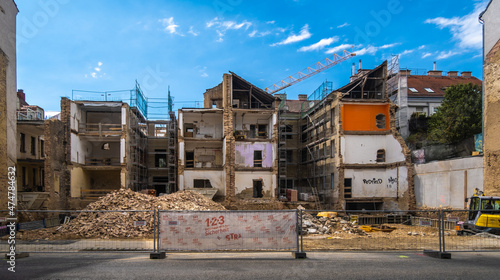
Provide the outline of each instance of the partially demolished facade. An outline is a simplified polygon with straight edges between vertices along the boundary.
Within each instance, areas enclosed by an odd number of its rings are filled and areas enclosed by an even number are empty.
[[[277,186],[277,141],[278,137],[277,126],[277,103],[273,97],[232,72],[224,75],[222,83],[204,93],[204,108],[181,108],[178,113],[179,125],[179,147],[178,178],[180,190],[190,189],[215,188],[217,196],[224,196],[230,203],[237,197],[247,198],[274,197]]]
[[[301,101],[300,111],[296,101],[284,101],[280,106],[280,155],[280,193],[291,187],[319,202],[338,209],[357,210],[368,209],[410,209],[414,207],[413,176],[410,153],[403,140],[399,135],[394,125],[394,109],[387,97],[386,91],[387,71],[387,62],[374,69],[360,73],[347,85],[337,90],[332,91],[328,84],[324,84],[306,100]],[[298,159],[297,164],[288,164],[293,157]]]

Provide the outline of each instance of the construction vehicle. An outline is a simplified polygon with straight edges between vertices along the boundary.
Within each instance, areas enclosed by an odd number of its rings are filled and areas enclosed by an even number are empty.
[[[469,199],[467,199],[469,203],[467,220],[463,224],[457,232],[458,235],[466,235],[475,234],[483,232],[500,235],[500,197],[485,196],[484,193],[476,188],[473,196]]]

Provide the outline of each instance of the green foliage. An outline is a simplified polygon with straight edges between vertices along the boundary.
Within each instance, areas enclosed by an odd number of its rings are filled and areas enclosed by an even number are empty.
[[[432,140],[443,143],[457,143],[474,135],[482,132],[482,94],[481,87],[470,83],[468,84],[462,84],[451,86],[447,89],[442,103],[435,114],[432,115],[429,121],[428,137]]]

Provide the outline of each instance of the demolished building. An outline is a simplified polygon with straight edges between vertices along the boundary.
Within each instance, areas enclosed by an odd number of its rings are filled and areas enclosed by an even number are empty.
[[[277,141],[278,137],[277,128],[277,102],[274,96],[268,94],[261,89],[250,83],[234,73],[224,74],[222,83],[204,92],[204,108],[183,108],[178,111],[179,127],[179,145],[178,178],[180,190],[193,189],[212,188],[216,190],[216,195],[225,197],[226,201],[233,202],[236,197],[249,198],[276,198],[277,180]]]
[[[282,196],[290,188],[297,189],[301,198],[313,197],[316,202],[339,209],[355,210],[410,209],[416,207],[413,189],[413,169],[409,150],[394,126],[394,107],[387,97],[388,77],[393,74],[387,70],[387,61],[372,70],[362,71],[348,84],[334,91],[330,82],[326,82],[307,98],[300,96],[298,100],[286,100],[286,95],[281,95],[282,101],[279,107],[280,118],[279,157],[279,192]]]

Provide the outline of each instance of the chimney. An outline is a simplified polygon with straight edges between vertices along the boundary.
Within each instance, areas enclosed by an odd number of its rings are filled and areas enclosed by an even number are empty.
[[[354,76],[355,74],[355,63],[353,63],[352,66],[351,76]]]
[[[24,89],[18,89],[17,94],[18,98],[19,98],[23,101],[25,101],[25,94],[23,90]]]
[[[450,77],[457,77],[458,75],[458,71],[448,71],[447,76]]]
[[[299,94],[298,97],[299,101],[306,101],[307,99],[307,95],[305,94]]]
[[[411,75],[411,70],[407,69],[402,69],[404,70],[400,70],[400,75],[408,76]]]
[[[462,71],[461,73],[461,77],[467,78],[471,78],[472,77],[471,74],[473,72],[469,71]]]
[[[360,58],[359,63],[359,67],[358,72],[359,74],[359,70],[363,69],[362,68],[362,63]]]
[[[442,76],[442,72],[444,71],[433,70],[432,71],[428,71],[428,76],[438,77]]]
[[[436,71],[437,67],[436,69],[436,61],[434,61],[433,66],[433,71]]]

